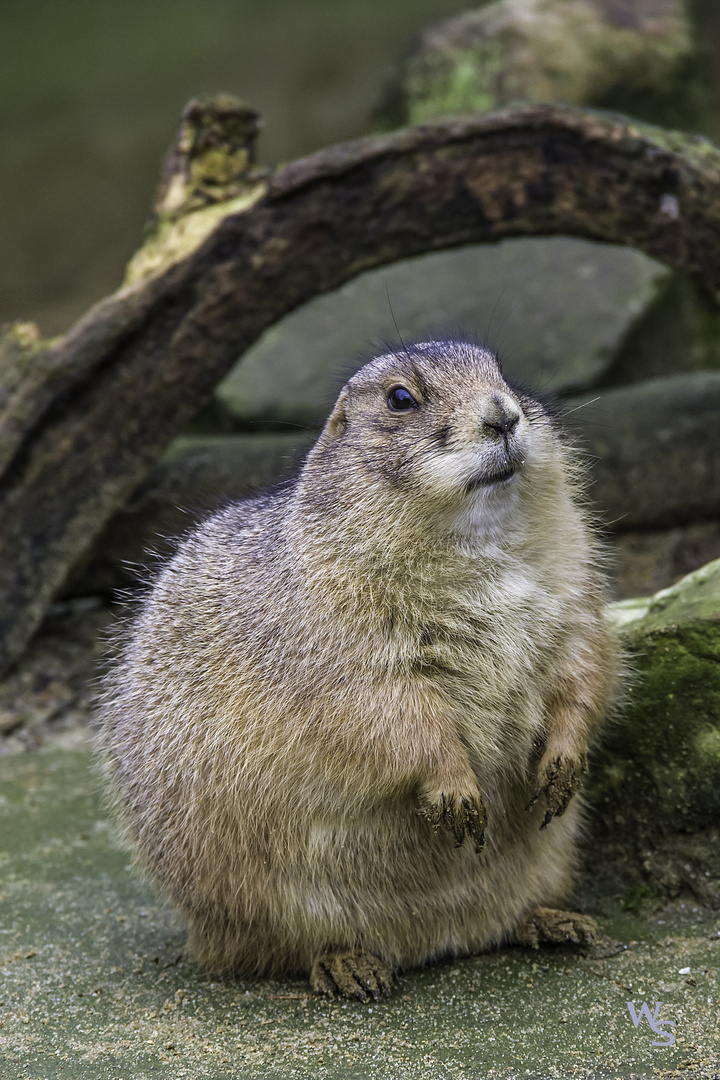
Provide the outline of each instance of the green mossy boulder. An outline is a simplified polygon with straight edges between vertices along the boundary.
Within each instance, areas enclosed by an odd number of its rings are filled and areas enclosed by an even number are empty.
[[[598,826],[610,832],[625,833],[652,844],[667,833],[711,829],[720,824],[720,560],[716,560],[648,599],[624,601],[611,606],[610,613],[627,653],[631,672],[626,703],[618,720],[609,723],[596,755],[586,789]]]
[[[418,46],[407,58],[378,110],[377,121],[384,128],[424,122],[439,116],[495,109],[519,100],[554,101],[611,108],[675,126],[685,126],[700,103],[691,29],[683,0],[577,0],[497,0],[426,29]]]

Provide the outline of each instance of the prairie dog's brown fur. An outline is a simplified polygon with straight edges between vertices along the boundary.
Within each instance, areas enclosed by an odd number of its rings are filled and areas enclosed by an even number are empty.
[[[193,952],[212,969],[271,974],[311,972],[315,988],[362,995],[389,986],[390,971],[446,955],[475,952],[504,940],[537,941],[541,918],[534,909],[558,903],[570,883],[578,824],[577,797],[589,736],[605,712],[618,666],[603,614],[604,595],[568,452],[539,403],[507,386],[492,353],[466,343],[425,343],[372,361],[348,382],[296,482],[278,492],[231,505],[198,528],[159,575],[106,689],[100,741],[110,764],[112,785],[140,860],[189,919]]]

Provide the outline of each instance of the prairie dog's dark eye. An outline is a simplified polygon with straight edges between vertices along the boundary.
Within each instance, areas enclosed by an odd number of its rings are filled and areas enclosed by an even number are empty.
[[[389,392],[387,400],[389,408],[393,411],[407,411],[413,409],[418,408],[418,402],[405,387],[399,386]]]

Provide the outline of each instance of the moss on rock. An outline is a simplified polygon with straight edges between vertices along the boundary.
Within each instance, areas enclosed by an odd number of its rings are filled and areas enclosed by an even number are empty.
[[[378,123],[386,128],[457,113],[492,110],[518,100],[553,101],[613,108],[652,120],[686,127],[700,103],[691,29],[683,0],[647,0],[642,6],[631,3],[619,4],[601,0],[498,0],[426,29],[418,48],[409,56],[378,110]]]
[[[651,598],[621,602],[611,607],[611,615],[629,659],[632,673],[622,716],[609,724],[596,756],[586,790],[601,822],[611,831],[628,831],[643,841],[668,831],[694,830],[712,826],[720,817],[720,560],[716,560]]]

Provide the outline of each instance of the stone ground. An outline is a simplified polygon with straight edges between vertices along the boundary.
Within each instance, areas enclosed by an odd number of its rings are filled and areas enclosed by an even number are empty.
[[[565,948],[534,950],[514,948],[401,974],[393,996],[370,1005],[314,997],[305,981],[217,979],[200,971],[186,954],[183,929],[147,883],[133,871],[104,808],[82,727],[67,722],[65,732],[47,734],[43,748],[33,753],[10,753],[0,759],[0,1077],[4,1080],[192,1078],[268,1080],[283,1077],[486,1080],[491,1078],[720,1077],[718,1034],[720,945],[720,916],[681,900],[665,910],[623,911],[618,897],[605,897],[599,907],[603,929],[628,947],[614,957],[580,956]],[[651,1045],[655,1037],[645,1019],[635,1029],[626,1002],[659,1007],[658,1018],[674,1022],[675,1044],[665,1049]]]
[[[0,1078],[111,1080],[158,1078],[236,1080],[296,1077],[401,1080],[484,1080],[626,1077],[720,1077],[719,1005],[720,914],[681,894],[669,907],[639,898],[648,890],[628,888],[616,857],[587,859],[580,907],[597,915],[606,933],[628,947],[614,956],[579,955],[569,948],[533,950],[514,948],[401,974],[393,996],[368,1006],[314,997],[305,981],[217,979],[199,970],[185,952],[185,934],[176,917],[132,868],[102,802],[99,779],[88,750],[87,730],[100,657],[118,616],[111,610],[85,600],[56,605],[19,668],[0,685]],[[662,1049],[645,1019],[635,1029],[626,1002],[659,1006],[658,1019],[674,1022],[675,1045]]]

